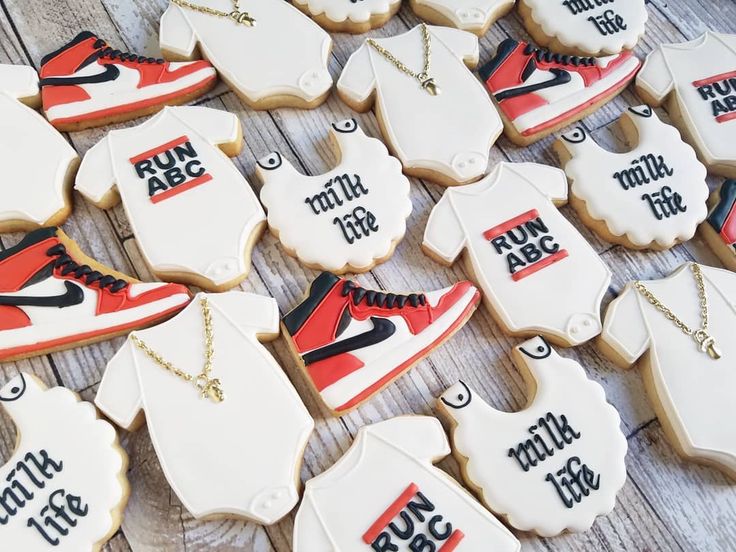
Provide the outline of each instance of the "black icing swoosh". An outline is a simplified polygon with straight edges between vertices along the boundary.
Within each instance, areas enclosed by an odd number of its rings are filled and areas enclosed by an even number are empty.
[[[57,77],[48,77],[40,80],[40,86],[52,86],[73,85],[92,84],[112,81],[118,78],[120,71],[116,65],[112,64],[105,64],[102,72],[92,75]]]
[[[537,360],[542,359],[549,357],[552,351],[551,347],[544,338],[540,336],[539,338],[543,343],[544,346],[539,346],[534,354],[522,347],[519,347],[519,351],[529,357]]]
[[[336,355],[367,347],[381,342],[395,333],[395,324],[389,320],[375,317],[369,318],[373,324],[373,328],[363,333],[325,346],[307,353],[302,356],[305,366]]]
[[[494,95],[497,101],[501,101],[505,99],[516,97],[555,86],[561,85],[569,82],[571,79],[570,73],[564,69],[554,68],[550,68],[549,70],[554,76],[554,78],[544,82],[529,85],[521,86],[515,88],[502,91]]]
[[[81,287],[69,281],[64,281],[66,289],[64,294],[53,296],[22,296],[18,295],[12,296],[0,296],[0,305],[15,306],[52,307],[62,308],[76,305],[82,303],[84,299],[84,293]]]

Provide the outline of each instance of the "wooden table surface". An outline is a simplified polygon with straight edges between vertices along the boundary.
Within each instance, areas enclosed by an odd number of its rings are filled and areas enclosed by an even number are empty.
[[[544,539],[517,532],[525,550],[570,551],[736,550],[736,484],[717,471],[682,461],[669,445],[645,395],[638,370],[621,371],[605,360],[591,344],[561,352],[578,360],[605,389],[610,402],[619,410],[629,445],[627,483],[619,495],[615,510],[585,533]],[[509,350],[517,341],[505,336],[482,307],[456,336],[363,407],[342,418],[331,417],[309,389],[281,338],[268,346],[295,385],[317,424],[305,452],[302,481],[329,468],[347,449],[359,427],[400,414],[435,414],[434,399],[461,376],[496,408],[513,411],[522,408],[528,399],[522,379],[510,360]],[[132,492],[123,525],[105,551],[290,551],[294,514],[270,528],[238,521],[198,522],[185,510],[167,485],[145,428],[121,438],[130,455]],[[0,0],[0,63],[29,64],[39,69],[40,58],[86,29],[96,33],[115,48],[157,56],[159,19],[166,5],[166,0]],[[354,116],[369,135],[380,136],[373,114],[356,115],[333,94],[323,106],[310,112],[285,109],[257,113],[245,107],[222,83],[198,104],[237,113],[243,123],[246,147],[235,163],[257,190],[259,186],[254,175],[255,159],[277,149],[305,173],[320,174],[329,169],[336,160],[326,137],[329,122]],[[439,186],[412,178],[413,211],[406,236],[390,261],[357,278],[362,285],[399,292],[433,289],[466,277],[460,265],[448,270],[422,254],[420,244],[429,212],[444,190]],[[76,195],[73,214],[64,228],[91,256],[108,265],[147,281],[151,278],[121,206],[105,213]],[[707,29],[736,33],[736,2],[732,0],[650,0],[647,32],[635,51],[641,58],[659,43],[694,39]],[[124,340],[119,339],[0,366],[0,386],[20,370],[38,375],[48,386],[64,385],[92,401],[106,364]],[[662,253],[634,252],[600,241],[581,225],[569,207],[562,208],[614,272],[604,308],[629,279],[662,277],[686,260],[721,266],[700,238]],[[315,273],[289,257],[271,235],[267,233],[254,250],[252,271],[242,289],[275,297],[283,313],[296,304]],[[642,103],[630,89],[582,122],[596,140],[622,152],[621,132],[607,128],[627,105]],[[548,138],[528,148],[518,148],[502,137],[491,151],[490,166],[500,161],[532,161],[558,166]],[[481,41],[481,63],[490,57],[501,39],[527,37],[515,12],[495,24]],[[335,35],[330,70],[334,78],[365,36]],[[383,37],[401,33],[419,22],[407,6],[384,27],[370,34]],[[8,417],[0,412],[0,463],[11,455],[16,433]],[[106,134],[107,127],[66,135],[81,155]],[[458,465],[449,457],[438,465],[459,478]],[[2,235],[0,247],[15,245],[21,235]],[[190,223],[206,225],[206,214]],[[709,177],[711,188],[720,181]]]

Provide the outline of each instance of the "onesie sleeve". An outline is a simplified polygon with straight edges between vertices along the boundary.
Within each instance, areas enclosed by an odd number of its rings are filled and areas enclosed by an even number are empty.
[[[479,40],[475,34],[465,31],[449,27],[435,26],[430,26],[431,33],[435,36],[449,49],[458,57],[473,67],[478,64],[479,56]]]
[[[20,65],[0,64],[0,92],[4,92],[14,98],[19,99],[31,98],[39,95],[39,82],[37,73],[32,67]]]
[[[163,15],[160,24],[160,33],[159,40],[161,50],[171,53],[183,58],[190,58],[194,52],[197,42],[196,35],[186,19],[180,7],[170,3]]]
[[[367,426],[364,431],[393,444],[411,456],[434,463],[442,459],[451,452],[446,435],[439,421],[435,417],[412,415],[406,415],[393,418],[386,421]]]
[[[435,255],[444,261],[450,264],[456,260],[465,246],[466,242],[466,237],[453,205],[451,197],[452,190],[447,190],[430,214],[425,231],[422,246],[430,253]]]
[[[512,170],[527,180],[541,193],[558,205],[566,203],[568,196],[568,186],[566,174],[561,169],[542,164],[532,163],[513,163]]]
[[[666,63],[662,47],[661,46],[648,55],[642,68],[639,72],[636,79],[636,85],[641,88],[646,92],[660,105],[671,91],[673,87],[673,81],[672,76]]]
[[[733,309],[736,310],[736,275],[732,271],[701,265],[701,269],[709,283],[711,283]]]
[[[76,177],[75,189],[92,202],[96,204],[102,203],[106,195],[112,191],[116,184],[110,149],[109,134],[88,150],[83,159]]]
[[[223,110],[196,106],[176,107],[174,112],[178,118],[204,136],[214,144],[221,144],[237,141],[241,135],[241,128],[240,119],[234,114]]]
[[[352,54],[348,60],[341,74],[337,84],[338,91],[352,101],[358,103],[362,103],[368,100],[375,87],[375,77],[370,57],[369,47],[365,42],[361,47]]]
[[[331,541],[328,535],[318,511],[318,507],[309,489],[306,490],[302,503],[295,518],[294,533],[293,552],[332,552],[338,550]]]
[[[636,289],[630,285],[608,306],[600,339],[614,350],[627,365],[632,365],[649,347],[650,336],[646,327],[639,303]]]
[[[275,337],[279,334],[280,317],[277,302],[273,298],[255,294],[237,291],[207,295],[208,299],[240,331],[249,334],[255,333],[266,338]]]
[[[142,401],[133,349],[129,338],[108,363],[95,399],[95,404],[106,416],[119,426],[127,429],[133,426],[136,418],[142,409]]]

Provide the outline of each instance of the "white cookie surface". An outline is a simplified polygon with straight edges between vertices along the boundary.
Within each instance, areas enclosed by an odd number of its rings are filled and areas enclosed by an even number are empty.
[[[582,367],[574,360],[561,357],[542,338],[536,337],[515,348],[515,359],[519,368],[529,373],[535,384],[535,393],[524,410],[512,413],[496,410],[486,403],[462,381],[454,385],[441,396],[439,405],[454,426],[452,439],[455,452],[468,460],[464,472],[470,485],[480,490],[483,501],[491,510],[506,517],[511,525],[520,530],[533,531],[542,536],[553,536],[566,531],[585,531],[591,527],[597,516],[607,514],[613,510],[617,493],[624,485],[626,478],[625,457],[628,443],[621,431],[619,413],[606,401],[604,390],[599,384],[588,379]]]
[[[386,15],[398,9],[402,0],[293,0],[296,4],[313,16],[325,15],[331,22],[338,23],[348,22],[355,23],[368,23],[372,17]]]
[[[585,204],[578,207],[594,219],[604,222],[609,232],[618,238],[623,236],[636,247],[644,248],[654,245],[660,248],[667,248],[693,237],[699,223],[705,219],[707,212],[706,203],[709,191],[705,181],[706,169],[697,159],[694,150],[683,141],[675,128],[660,121],[650,107],[644,105],[629,108],[621,117],[637,131],[638,142],[633,149],[624,153],[616,153],[603,150],[581,127],[561,136],[557,143],[571,158],[563,167],[571,183],[571,193]]]
[[[332,125],[330,135],[337,147],[340,161],[336,167],[323,175],[310,176],[302,175],[276,152],[258,161],[257,173],[264,183],[260,197],[268,212],[268,222],[286,249],[294,253],[303,264],[334,272],[369,270],[376,262],[390,254],[394,246],[403,237],[406,227],[406,220],[412,209],[409,193],[409,180],[402,174],[400,163],[390,155],[381,141],[366,136],[353,118]]]
[[[515,0],[412,0],[412,8],[427,8],[435,12],[451,23],[454,27],[471,32],[478,33],[485,29],[499,17],[511,9],[514,4]]]

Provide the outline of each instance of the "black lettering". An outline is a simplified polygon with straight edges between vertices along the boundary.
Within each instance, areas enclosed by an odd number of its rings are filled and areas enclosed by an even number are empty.
[[[187,141],[185,144],[176,146],[174,148],[174,152],[181,163],[188,158],[194,158],[199,157],[191,142]]]
[[[448,522],[445,523],[445,528],[443,532],[438,530],[437,525],[443,521],[443,516],[439,515],[436,515],[429,519],[428,525],[428,529],[431,536],[436,539],[441,541],[445,540],[450,537],[453,531],[452,525]]]
[[[420,501],[413,500],[408,502],[407,509],[412,512],[419,521],[424,522],[425,518],[422,512],[431,512],[435,510],[435,506],[431,503],[423,493],[417,491],[416,497],[418,497]]]
[[[139,178],[145,178],[146,174],[155,174],[156,170],[152,166],[152,161],[148,159],[134,164],[134,166],[136,173]]]
[[[157,167],[161,169],[169,169],[175,166],[176,161],[171,151],[167,151],[161,154],[158,154],[152,158]],[[166,156],[162,159],[161,157],[162,155]]]
[[[398,527],[395,522],[390,522],[389,527],[396,537],[402,540],[407,540],[413,535],[414,531],[414,523],[410,516],[404,511],[401,511],[399,517],[401,518],[405,525],[403,530]]]
[[[201,162],[197,160],[187,162],[184,169],[187,175],[191,177],[198,177],[203,175],[206,171],[202,166]]]
[[[164,191],[168,189],[168,186],[156,176],[149,178],[148,183],[149,192],[149,197],[153,197],[156,193],[160,191]]]
[[[420,534],[415,536],[411,543],[409,545],[409,550],[412,552],[435,552],[436,548],[435,544],[431,541],[423,534]]]
[[[503,235],[492,239],[491,242],[495,249],[498,254],[502,253],[502,249],[512,250],[512,246],[508,243],[506,237]]]

